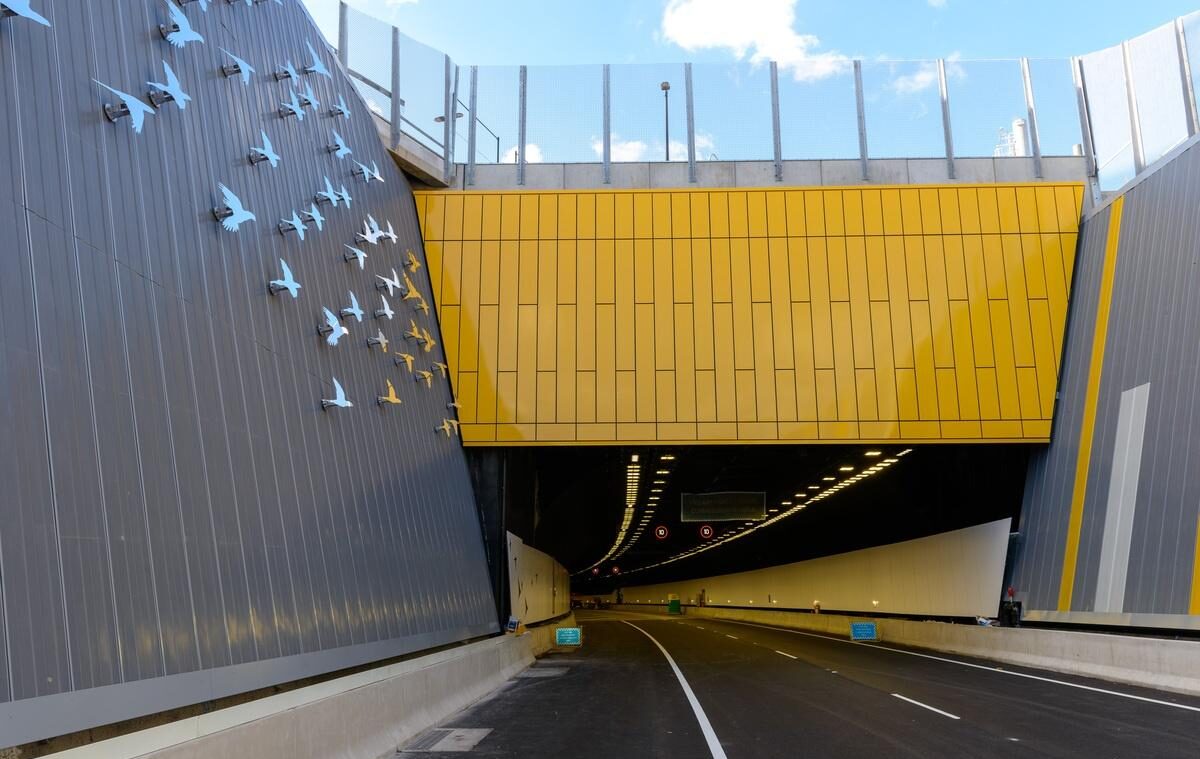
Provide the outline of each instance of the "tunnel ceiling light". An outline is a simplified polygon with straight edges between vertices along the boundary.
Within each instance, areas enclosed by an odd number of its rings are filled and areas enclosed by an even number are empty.
[[[639,455],[637,454],[632,454],[631,458],[631,462],[635,463],[639,461]]]
[[[902,451],[897,454],[896,453],[897,457],[902,457],[912,452],[913,448],[909,448]]]
[[[652,488],[650,492],[653,493],[662,493],[664,489],[660,488]]]
[[[808,485],[808,490],[819,490],[821,486],[815,485],[810,485],[809,487]]]
[[[836,481],[836,478],[831,476],[822,477],[823,481],[829,482]]]
[[[891,464],[898,463],[899,459],[897,458],[889,458],[884,460],[884,463]]]
[[[659,457],[661,461],[673,461],[676,459],[675,455],[669,454],[665,454]]]
[[[843,466],[839,467],[839,471],[846,472],[850,472],[854,471],[854,467],[853,466],[845,465],[847,466]]]
[[[869,450],[864,453],[865,456],[870,457],[877,457],[882,455],[882,451],[876,450]]]
[[[654,480],[651,484],[658,485],[665,485],[667,481],[663,480]]]
[[[669,475],[671,471],[667,470],[657,470],[656,473],[658,475]]]

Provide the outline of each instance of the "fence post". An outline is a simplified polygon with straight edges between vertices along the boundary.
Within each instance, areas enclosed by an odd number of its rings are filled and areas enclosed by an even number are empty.
[[[464,179],[464,186],[474,185],[476,154],[477,124],[476,112],[477,98],[477,66],[473,65],[470,69],[469,98],[468,155]]]
[[[519,109],[518,120],[518,139],[516,160],[517,166],[517,185],[522,187],[525,183],[525,163],[526,127],[527,67],[523,64],[519,69],[519,92],[518,105]]]
[[[1131,132],[1131,141],[1134,161],[1135,175],[1140,173],[1145,169],[1146,164],[1134,83],[1133,78],[1131,56],[1129,42],[1125,41],[1121,45],[1122,58],[1126,93]]]
[[[770,85],[771,101],[775,180],[780,183],[783,178],[782,148],[781,137],[780,106],[777,62],[770,61]]]
[[[390,139],[391,137],[391,148],[396,149],[400,146],[401,126],[401,117],[400,76],[400,30],[393,25],[392,30],[391,88],[391,106],[390,110],[391,122]]]
[[[603,71],[602,95],[603,103],[603,184],[611,184],[611,113],[610,90],[610,64],[603,64]]]
[[[1181,83],[1184,91],[1185,115],[1188,137],[1194,136],[1200,128],[1200,117],[1197,112],[1197,104],[1190,67],[1189,56],[1185,31],[1182,18],[1176,18],[1175,24],[1177,51],[1179,59]]]
[[[338,28],[338,58],[343,67],[348,68],[349,64],[348,58],[349,52],[348,6],[345,0],[340,0],[339,5]]]
[[[947,164],[948,177],[952,180],[956,179],[954,152],[950,111],[950,106],[944,59],[937,59],[937,66],[938,80],[941,104],[945,147],[945,153]]]
[[[454,149],[457,136],[456,125],[458,81],[459,72],[458,67],[453,65],[448,55],[445,55],[445,106],[444,137],[443,142],[444,178],[447,183],[451,185],[455,169],[454,156]],[[453,68],[453,79],[451,79],[451,72]]]
[[[1022,57],[1020,61],[1027,112],[1027,122],[1029,137],[1029,143],[1033,157],[1035,177],[1041,179],[1043,175],[1042,157],[1036,107],[1028,58]]]
[[[689,183],[697,182],[696,171],[696,152],[692,64],[684,63],[685,93],[687,140],[688,170]]]
[[[861,61],[856,59],[853,63],[856,97],[858,137],[860,157],[861,177],[864,182],[869,181],[868,164],[868,146],[864,96]]]
[[[1094,150],[1094,146],[1086,84],[1081,58],[1074,56],[1071,60],[1073,79],[1075,86],[1080,123],[1082,144],[1086,165],[1086,172],[1089,179],[1089,188],[1093,204],[1099,204],[1100,196],[1098,177],[1098,167]]]

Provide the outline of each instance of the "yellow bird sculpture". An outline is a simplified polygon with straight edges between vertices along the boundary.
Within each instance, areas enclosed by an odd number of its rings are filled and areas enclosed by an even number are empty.
[[[377,396],[377,403],[380,405],[388,404],[395,405],[400,405],[402,402],[398,396],[394,387],[390,380],[386,380],[387,390],[387,395],[381,396]]]

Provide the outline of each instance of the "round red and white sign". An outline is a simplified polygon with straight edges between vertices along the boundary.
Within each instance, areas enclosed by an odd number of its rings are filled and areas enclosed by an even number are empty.
[[[654,536],[659,540],[665,540],[669,536],[669,532],[668,528],[664,525],[659,525],[654,528]]]
[[[699,529],[699,534],[702,539],[707,540],[712,538],[714,533],[713,529],[710,525],[702,525]]]

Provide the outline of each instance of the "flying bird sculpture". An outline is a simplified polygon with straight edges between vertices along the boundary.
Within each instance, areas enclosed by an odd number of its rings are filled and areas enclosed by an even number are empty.
[[[171,0],[164,0],[167,6],[171,20],[171,25],[159,24],[160,35],[169,43],[176,48],[182,48],[190,42],[204,42],[203,37],[194,31],[188,19],[181,9]]]
[[[290,89],[290,99],[282,103],[279,110],[280,117],[285,118],[291,115],[296,117],[298,121],[303,121],[304,115],[302,107],[298,100],[294,89]]]
[[[304,90],[300,97],[304,101],[304,105],[312,107],[314,111],[319,108],[320,104],[315,95],[310,83],[306,82]]]
[[[278,227],[281,234],[285,235],[290,231],[295,231],[302,242],[308,229],[300,218],[297,212],[293,210],[291,218],[280,221]]]
[[[433,373],[427,370],[417,370],[414,374],[414,379],[417,383],[424,381],[427,386],[427,390],[432,388]]]
[[[346,251],[343,255],[344,260],[348,262],[357,261],[361,271],[364,268],[365,260],[368,257],[366,253],[357,248],[345,244]]]
[[[411,354],[397,352],[395,362],[396,366],[404,365],[411,374],[414,370],[414,363],[415,357]]]
[[[378,245],[378,241],[385,234],[373,224],[373,218],[369,217],[369,221],[364,223],[363,231],[356,233],[356,240],[362,242],[366,242],[373,245]]]
[[[366,341],[368,346],[379,346],[379,348],[385,355],[388,351],[388,346],[389,342],[383,334],[381,330],[377,330],[376,336],[368,337]]]
[[[349,408],[353,406],[352,402],[348,400],[345,392],[339,381],[334,377],[333,382],[336,396],[332,399],[321,399],[322,410],[332,407],[345,408]]]
[[[447,438],[458,434],[459,421],[443,418],[443,424],[433,429],[436,432],[444,432]]]
[[[437,344],[437,343],[427,329],[422,329],[422,335],[421,344],[422,342],[424,352],[430,353]]]
[[[349,209],[352,199],[350,195],[347,191],[345,185],[343,184],[340,189],[340,195],[342,200]]]
[[[337,191],[333,188],[329,178],[323,176],[325,189],[317,192],[314,199],[319,204],[325,202],[329,202],[335,209],[342,198]]]
[[[282,278],[269,281],[269,291],[272,296],[283,290],[288,291],[293,299],[298,298],[298,291],[302,286],[296,281],[292,272],[286,261],[280,258],[280,263],[282,271]]]
[[[349,291],[350,305],[340,310],[339,314],[342,318],[353,316],[356,321],[361,323],[363,319],[364,313],[360,306],[356,296],[352,291]]]
[[[331,74],[321,60],[316,51],[307,40],[305,43],[312,59],[312,63],[304,68],[305,74],[316,74],[324,76],[328,78],[332,78]]]
[[[376,279],[379,280],[376,284],[376,288],[381,290],[386,288],[388,295],[394,296],[395,290],[403,288],[394,268],[391,271],[392,276],[389,278],[382,275],[376,275]]]
[[[348,147],[340,134],[335,130],[331,130],[334,140],[333,144],[327,146],[328,151],[333,153],[340,160],[352,154],[352,150]]]
[[[20,17],[34,22],[47,27],[51,27],[50,21],[38,13],[31,8],[31,0],[4,0],[4,2],[0,2],[0,18],[11,15]]]
[[[325,220],[325,218],[320,212],[316,204],[315,203],[311,205],[310,210],[300,212],[302,217],[316,225],[318,231],[322,231]]]
[[[376,319],[385,318],[391,321],[394,317],[394,313],[390,306],[386,296],[380,295],[383,307],[374,311],[373,314]]]
[[[327,344],[331,346],[336,346],[341,337],[349,334],[348,329],[342,325],[340,319],[331,311],[327,307],[322,307],[324,322],[318,328],[318,334],[325,336]]]
[[[448,377],[448,365],[444,363],[440,362],[434,362],[433,366],[437,368],[442,378],[444,379]]]
[[[382,233],[384,237],[388,238],[393,244],[398,244],[398,237],[394,231],[392,224],[389,220],[387,223],[387,231]]]
[[[407,267],[413,274],[421,268],[421,263],[416,257],[411,249],[406,251],[407,261]]]
[[[131,118],[131,127],[135,133],[141,133],[146,115],[155,113],[154,109],[136,97],[111,87],[97,80],[93,79],[96,84],[116,95],[121,101],[121,105],[115,106],[106,103],[103,107],[106,118],[110,121],[114,122],[127,116]]]
[[[232,60],[234,64],[228,64],[222,65],[221,70],[223,75],[228,78],[239,74],[245,87],[250,84],[252,74],[256,73],[256,70],[245,60],[222,48],[220,48],[222,52]]]
[[[256,215],[245,209],[240,199],[229,188],[222,184],[218,184],[224,206],[213,208],[213,214],[216,219],[221,222],[224,229],[235,233],[243,222],[256,220]]]
[[[286,79],[296,80],[299,78],[293,65],[289,59],[279,70],[278,68],[274,73],[274,78],[278,81]]]
[[[181,111],[186,109],[187,103],[191,101],[191,97],[184,91],[178,78],[168,63],[164,60],[163,65],[166,76],[166,83],[160,83],[151,81],[147,83],[149,87],[153,88],[148,94],[151,104],[157,108],[167,102],[175,102]]]
[[[262,147],[251,147],[249,156],[249,160],[252,165],[266,160],[272,168],[277,168],[281,157],[275,152],[272,144],[266,132],[261,130],[260,133],[263,143]]]
[[[422,335],[420,330],[415,321],[410,319],[410,329],[403,334],[406,339],[421,341],[422,339]]]
[[[415,309],[423,314],[423,315],[428,316],[430,312],[428,304],[423,297],[415,307]]]
[[[343,96],[339,94],[338,97],[338,103],[330,108],[329,116],[341,116],[347,120],[350,120],[350,113]]]
[[[402,402],[398,396],[394,387],[390,380],[386,380],[387,394],[383,396],[377,396],[377,404],[382,405],[388,404],[391,405],[400,405]]]

